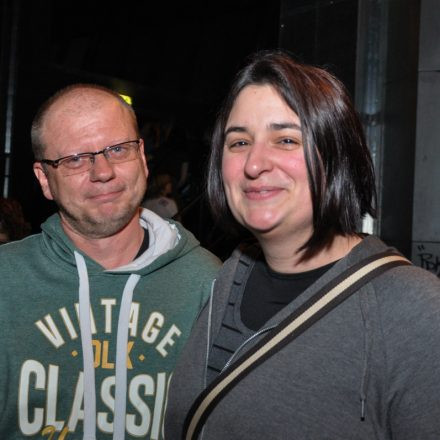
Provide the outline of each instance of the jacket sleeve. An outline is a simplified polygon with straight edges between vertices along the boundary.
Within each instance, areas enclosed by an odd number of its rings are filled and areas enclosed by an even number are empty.
[[[393,301],[384,298],[382,319],[388,375],[388,407],[389,421],[393,440],[440,440],[440,281],[429,273],[416,267],[399,269],[403,276],[396,278],[392,294]],[[387,289],[379,293],[383,298]]]

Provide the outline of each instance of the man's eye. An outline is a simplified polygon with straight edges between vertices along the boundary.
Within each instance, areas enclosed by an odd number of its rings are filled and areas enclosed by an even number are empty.
[[[69,168],[78,168],[86,163],[91,159],[87,156],[72,156],[72,157],[64,159],[62,162],[63,165]]]
[[[123,145],[117,145],[112,147],[108,150],[108,154],[109,154],[113,156],[118,156],[126,154],[126,153],[129,149],[129,148]]]

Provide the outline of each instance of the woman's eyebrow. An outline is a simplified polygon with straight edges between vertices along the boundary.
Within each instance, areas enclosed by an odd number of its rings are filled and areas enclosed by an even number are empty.
[[[292,122],[282,122],[278,123],[271,123],[267,126],[270,130],[277,131],[285,129],[292,129],[296,130],[301,131],[301,127],[297,124]],[[224,136],[226,136],[230,133],[232,132],[239,133],[243,133],[248,132],[247,128],[246,128],[242,126],[229,126],[225,131]]]
[[[300,131],[301,131],[301,127],[298,124],[290,122],[283,122],[279,123],[270,123],[268,127],[269,127],[270,130],[274,130],[274,131],[286,129],[294,129]]]
[[[245,127],[241,126],[229,126],[225,131],[224,136],[226,136],[230,133],[232,132],[236,132],[241,133],[248,132],[248,131]]]

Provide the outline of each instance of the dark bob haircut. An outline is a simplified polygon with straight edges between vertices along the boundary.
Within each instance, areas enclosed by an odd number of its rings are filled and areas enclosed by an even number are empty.
[[[219,112],[212,136],[212,144],[208,168],[207,189],[209,202],[216,219],[229,230],[239,231],[241,228],[233,217],[227,203],[222,180],[222,157],[225,139],[225,127],[236,98],[245,87],[251,85],[269,85],[274,87],[290,108],[298,115],[301,125],[305,158],[308,173],[313,209],[313,234],[300,250],[305,250],[303,258],[308,258],[324,247],[330,244],[335,235],[353,235],[358,233],[361,219],[367,214],[375,216],[376,195],[374,170],[369,150],[366,143],[362,126],[348,94],[342,83],[325,70],[297,62],[287,53],[280,51],[263,51],[253,55],[245,67],[239,71]]]

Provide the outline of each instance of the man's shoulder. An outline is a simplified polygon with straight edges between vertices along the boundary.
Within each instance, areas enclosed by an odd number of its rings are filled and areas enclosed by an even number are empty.
[[[167,220],[176,227],[183,240],[179,250],[179,259],[183,259],[193,265],[198,264],[203,270],[211,269],[217,271],[222,264],[220,259],[212,252],[208,249],[202,246],[192,232],[186,229],[180,222]]]
[[[201,269],[205,271],[209,271],[213,273],[217,272],[222,263],[220,259],[208,249],[201,246],[195,246],[187,256],[191,260],[191,264],[197,265]]]
[[[30,235],[20,240],[9,242],[0,246],[0,258],[10,258],[14,256],[18,256],[24,254],[28,254],[32,250],[39,248],[41,236],[41,233]]]
[[[0,246],[0,277],[2,281],[2,286],[4,287],[10,282],[7,280],[19,280],[26,282],[29,273],[34,270],[36,264],[46,260],[42,258],[42,251],[40,243],[40,237],[38,234],[29,236],[21,240],[10,242]]]

